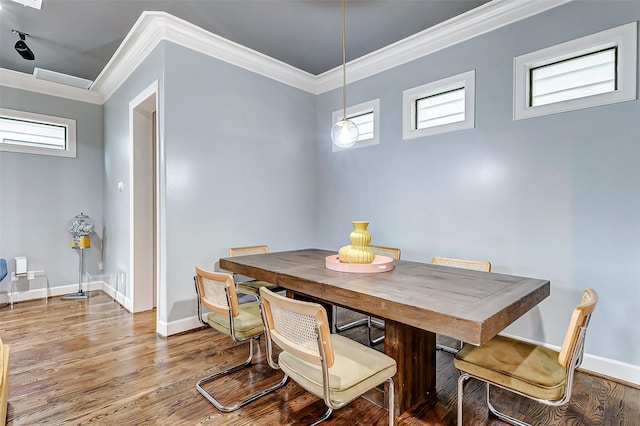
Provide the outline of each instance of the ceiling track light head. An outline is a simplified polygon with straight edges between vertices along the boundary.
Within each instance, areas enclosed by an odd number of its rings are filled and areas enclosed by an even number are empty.
[[[29,34],[13,29],[10,31],[14,34],[15,34],[19,35],[20,39],[24,41]]]
[[[12,33],[17,34],[20,38],[20,40],[16,42],[15,46],[15,50],[20,54],[23,59],[28,60],[35,60],[35,55],[27,45],[25,41],[29,34],[13,29],[12,28]]]

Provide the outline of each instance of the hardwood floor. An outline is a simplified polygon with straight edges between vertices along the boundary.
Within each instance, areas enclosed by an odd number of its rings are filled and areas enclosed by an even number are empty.
[[[248,344],[238,344],[210,327],[164,339],[155,334],[155,311],[131,315],[103,293],[86,300],[70,300],[50,299],[48,306],[41,300],[16,304],[14,309],[0,308],[0,337],[11,347],[8,425],[73,424],[123,425],[283,425],[306,424],[325,412],[324,403],[291,381],[281,389],[231,413],[220,413],[196,391],[195,383],[200,378],[244,360],[248,352]],[[544,407],[522,398],[496,392],[496,405],[540,425],[640,425],[640,390],[578,372],[572,400],[567,406],[559,408]],[[450,354],[438,352],[436,404],[431,408],[417,407],[396,420],[398,425],[455,425],[457,373]],[[273,371],[264,360],[265,351],[263,340],[256,358],[260,361],[252,368],[212,382],[214,393],[226,404],[279,380],[281,373]],[[386,425],[387,412],[360,397],[345,408],[336,411],[326,425]],[[470,380],[465,390],[465,425],[498,425],[503,423],[486,414],[483,389],[478,381]],[[353,337],[364,341],[367,327],[351,330]]]

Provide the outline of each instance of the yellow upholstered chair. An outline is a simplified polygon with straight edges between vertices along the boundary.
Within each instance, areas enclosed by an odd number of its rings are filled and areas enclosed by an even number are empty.
[[[384,321],[368,316],[365,318],[361,318],[343,325],[339,325],[337,321],[338,313],[338,307],[334,306],[332,313],[332,319],[336,332],[342,332],[360,325],[367,324],[368,328],[368,333],[369,345],[372,346],[384,340],[384,335],[374,339],[372,336],[372,327],[375,326],[384,328]],[[367,246],[373,251],[375,255],[386,256],[396,260],[400,260],[401,253],[401,249],[393,247],[380,246],[374,245]]]
[[[487,272],[491,272],[491,263],[484,260],[473,260],[452,258],[448,257],[436,256],[432,258],[432,264],[465,269]],[[455,348],[439,344],[436,345],[436,349],[455,354],[462,346],[462,342],[458,342],[459,347]]]
[[[0,341],[0,425],[5,425],[6,421],[8,400],[9,378],[9,346],[4,344]]]
[[[580,304],[573,310],[560,352],[541,346],[498,335],[485,344],[478,347],[467,345],[454,356],[454,364],[461,374],[458,380],[458,425],[462,426],[464,381],[471,377],[486,382],[486,400],[489,411],[505,422],[517,425],[528,425],[524,422],[495,409],[490,400],[490,387],[493,385],[551,406],[565,405],[571,397],[575,369],[580,366],[583,356],[585,336],[590,317],[595,308],[598,298],[597,293],[592,289],[585,289]]]
[[[342,336],[330,333],[326,310],[319,304],[291,299],[274,293],[264,287],[260,289],[262,304],[262,311],[267,339],[267,352],[269,364],[276,369],[280,369],[307,391],[323,399],[328,408],[327,412],[311,425],[315,425],[330,417],[334,409],[338,409],[384,382],[388,382],[389,410],[389,426],[394,424],[394,387],[392,379],[397,369],[395,360],[386,355],[366,346]],[[273,357],[273,342],[282,349],[276,362]]]
[[[264,329],[259,304],[254,301],[242,304],[238,303],[234,280],[230,274],[218,272],[206,271],[196,266],[196,273],[195,278],[198,297],[203,305],[211,311],[207,317],[208,324],[213,328],[230,336],[235,342],[242,342],[249,341],[249,355],[246,361],[242,363],[201,379],[197,383],[196,387],[199,392],[220,411],[226,412],[235,410],[285,385],[287,381],[286,376],[277,384],[232,405],[223,405],[208,392],[203,389],[202,385],[222,376],[235,372],[251,365],[254,351],[254,341],[264,334]]]
[[[259,298],[259,288],[265,286],[275,291],[281,290],[277,285],[264,281],[251,279],[237,282],[236,287],[237,291],[244,294],[248,294]],[[269,247],[266,245],[256,245],[254,246],[249,246],[229,248],[229,257],[263,254],[269,253]]]

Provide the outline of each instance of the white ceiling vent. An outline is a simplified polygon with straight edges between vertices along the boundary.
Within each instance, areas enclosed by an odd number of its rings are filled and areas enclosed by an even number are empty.
[[[66,85],[80,88],[84,89],[88,89],[91,85],[93,81],[69,75],[52,71],[39,68],[35,67],[33,73],[34,77],[39,79],[46,80]]]
[[[42,6],[42,0],[11,0],[13,1],[20,4],[34,8],[40,10]]]

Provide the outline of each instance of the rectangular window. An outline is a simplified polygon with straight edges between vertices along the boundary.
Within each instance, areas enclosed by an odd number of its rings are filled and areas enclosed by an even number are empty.
[[[75,157],[75,120],[1,108],[0,109],[0,150],[12,152],[70,157]]]
[[[436,126],[464,121],[465,117],[465,92],[464,88],[460,88],[443,93],[422,98],[416,100],[416,128],[421,129]]]
[[[346,117],[357,125],[359,133],[358,140],[354,146],[347,148],[341,148],[332,143],[332,147],[333,152],[365,147],[379,144],[379,99],[348,107],[346,113]],[[332,119],[334,123],[342,119],[344,115],[344,110],[340,110],[332,112]]]
[[[514,120],[602,105],[636,99],[636,42],[637,24],[632,23],[524,55],[514,59]]]
[[[530,106],[542,105],[604,93],[616,91],[616,57],[617,47],[608,49],[538,67],[532,68],[530,72],[531,86]]]
[[[347,115],[347,118],[356,124],[358,128],[359,132],[358,142],[373,139],[375,135],[374,128],[374,112],[375,111],[371,110],[358,115],[352,116]]]
[[[403,139],[416,138],[441,133],[471,128],[475,128],[475,70],[403,91]]]

